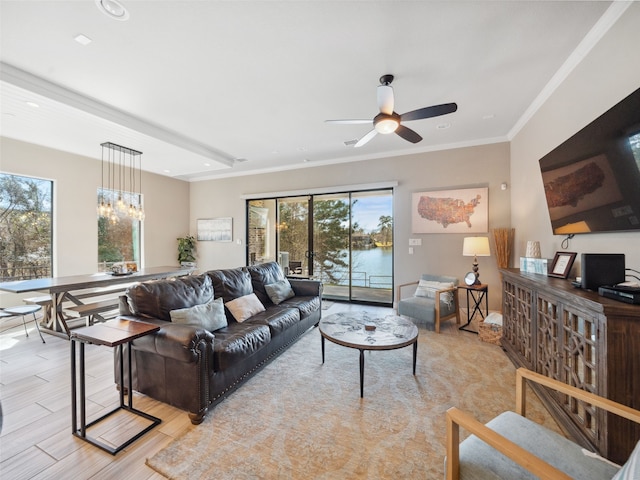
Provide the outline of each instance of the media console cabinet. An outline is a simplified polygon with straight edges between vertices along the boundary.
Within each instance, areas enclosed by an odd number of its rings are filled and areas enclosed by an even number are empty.
[[[640,410],[640,306],[628,304],[603,297],[594,292],[574,288],[569,281],[538,274],[521,272],[517,269],[501,269],[503,285],[503,328],[502,347],[516,367],[520,366]],[[615,415],[606,413],[587,404],[547,390],[543,387],[531,385],[563,430],[578,443],[617,463],[623,464],[640,438],[640,426]]]

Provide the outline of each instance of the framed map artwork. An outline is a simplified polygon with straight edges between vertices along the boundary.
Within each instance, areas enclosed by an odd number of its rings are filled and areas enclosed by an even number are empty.
[[[412,193],[412,233],[481,233],[488,232],[488,188],[473,188],[469,189],[445,190]]]

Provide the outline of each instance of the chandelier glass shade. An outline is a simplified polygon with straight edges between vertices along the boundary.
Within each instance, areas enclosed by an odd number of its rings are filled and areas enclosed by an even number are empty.
[[[99,217],[107,218],[111,224],[115,224],[122,218],[129,218],[133,220],[143,221],[145,217],[142,201],[142,195],[141,152],[109,142],[101,143],[102,150],[101,163],[101,187],[98,197],[97,213]]]

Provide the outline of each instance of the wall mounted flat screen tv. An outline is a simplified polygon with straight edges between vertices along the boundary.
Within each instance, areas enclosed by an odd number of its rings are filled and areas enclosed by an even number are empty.
[[[585,233],[640,230],[640,89],[638,89],[556,148],[539,160],[548,210],[554,234],[563,235]]]

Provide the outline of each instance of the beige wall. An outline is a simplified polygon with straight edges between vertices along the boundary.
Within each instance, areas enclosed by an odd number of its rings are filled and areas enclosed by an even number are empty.
[[[246,225],[245,202],[241,195],[331,187],[340,192],[340,186],[393,181],[398,183],[394,193],[395,240],[394,245],[394,272],[396,285],[416,280],[421,273],[449,274],[461,278],[471,269],[472,258],[462,256],[462,245],[464,234],[411,234],[411,193],[432,189],[489,187],[489,227],[508,227],[510,220],[509,192],[500,190],[500,184],[509,180],[509,144],[503,143],[399,157],[306,168],[279,173],[246,176],[191,183],[191,233],[195,234],[197,218],[234,217],[234,243],[198,242],[198,264],[201,269],[226,268],[246,264]],[[495,258],[479,258],[479,266],[482,280],[490,285],[490,308],[499,308],[501,294]],[[408,255],[409,238],[422,238],[422,246],[414,247],[414,255]],[[235,243],[239,239],[242,245]]]
[[[96,193],[101,181],[100,161],[5,138],[0,138],[0,171],[3,172],[54,180],[54,272],[57,277],[95,272],[97,267]],[[144,266],[177,265],[177,238],[189,231],[189,183],[144,172],[142,181],[146,215],[143,230]],[[16,300],[11,294],[0,293],[0,302],[5,305]]]
[[[516,241],[517,255],[523,255],[527,240],[540,240],[543,257],[553,258],[555,252],[563,250],[581,253],[626,253],[626,266],[640,270],[640,233],[614,233],[577,235],[570,242],[568,248],[563,249],[560,244],[565,237],[553,235],[546,210],[543,186],[539,170],[538,160],[547,153],[635,90],[640,87],[640,65],[637,48],[640,43],[640,2],[632,5],[599,43],[592,50],[511,142],[512,226],[516,228]],[[572,276],[579,275],[579,266],[577,261]]]

